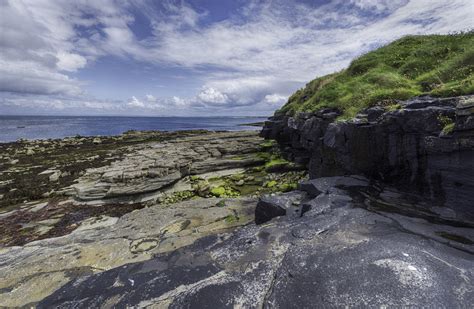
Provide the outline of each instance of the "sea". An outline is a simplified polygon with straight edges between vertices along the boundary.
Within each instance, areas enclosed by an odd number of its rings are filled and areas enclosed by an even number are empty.
[[[125,117],[103,116],[0,116],[0,142],[12,142],[21,139],[33,140],[36,139],[55,139],[79,135],[84,136],[106,136],[117,135],[129,130],[149,130],[172,131],[204,129],[215,131],[221,131],[260,130],[260,127],[248,125],[265,121],[267,117]]]

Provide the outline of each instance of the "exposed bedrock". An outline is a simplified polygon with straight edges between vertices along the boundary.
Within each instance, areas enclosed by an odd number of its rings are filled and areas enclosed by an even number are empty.
[[[40,302],[38,308],[144,307],[159,308],[288,308],[415,306],[458,308],[474,303],[474,281],[473,238],[473,229],[455,224],[448,220],[436,220],[416,204],[406,208],[410,216],[403,215],[403,204],[409,203],[401,193],[393,189],[381,187],[360,176],[315,179],[303,184],[299,191],[267,199],[256,208],[286,209],[285,213],[260,212],[270,214],[262,225],[249,224],[231,232],[201,238],[189,246],[180,248],[172,252],[162,252],[145,261],[140,261],[88,276],[74,279]]]
[[[155,205],[129,213],[119,218],[106,216],[91,218],[81,223],[78,229],[67,235],[35,241],[22,246],[17,246],[0,248],[0,307],[30,307],[73,279],[81,278],[130,263],[152,259],[154,255],[172,251],[190,244],[203,237],[228,231],[252,222],[256,200],[248,198],[225,200],[210,198],[186,201],[165,207]]]
[[[106,166],[87,170],[86,174],[78,179],[76,184],[72,186],[71,194],[81,200],[93,200],[122,197],[156,191],[171,185],[188,175],[202,174],[207,172],[252,166],[264,163],[262,159],[255,155],[259,150],[262,139],[254,132],[244,131],[242,132],[225,132],[207,133],[200,136],[192,136],[179,138],[170,141],[140,144],[122,158]]]
[[[460,220],[473,222],[474,188],[474,96],[449,98],[418,97],[407,101],[402,101],[388,107],[377,106],[365,110],[350,121],[335,121],[339,114],[337,110],[331,109],[321,110],[315,113],[301,113],[294,116],[275,116],[268,121],[261,133],[263,137],[277,140],[290,159],[307,163],[311,178],[340,175],[362,174],[370,178],[394,184],[403,189],[420,194],[431,199],[430,207],[436,212],[450,213]]]

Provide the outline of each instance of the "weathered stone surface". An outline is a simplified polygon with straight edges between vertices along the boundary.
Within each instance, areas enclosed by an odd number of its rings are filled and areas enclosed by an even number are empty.
[[[207,133],[200,136],[188,136],[160,143],[149,143],[137,145],[122,159],[112,162],[110,165],[88,170],[85,175],[79,178],[73,187],[75,191],[74,196],[81,200],[94,200],[141,194],[156,191],[171,185],[187,175],[207,173],[220,170],[240,168],[262,164],[263,160],[249,154],[258,152],[262,139],[254,132],[245,131],[241,132],[227,132]]]
[[[18,207],[27,202],[37,200],[41,197],[48,197],[60,194],[76,195],[75,190],[71,187],[79,177],[83,176],[89,170],[106,166],[110,167],[103,173],[110,173],[105,178],[105,186],[90,190],[99,198],[104,195],[104,189],[110,181],[110,177],[122,178],[123,170],[111,170],[111,163],[123,160],[127,155],[132,155],[137,151],[142,150],[148,146],[185,137],[204,137],[202,145],[206,144],[205,136],[216,136],[214,132],[199,130],[191,131],[167,132],[153,131],[129,131],[117,136],[87,137],[77,136],[54,140],[21,140],[9,143],[0,143],[0,196],[0,208]],[[82,187],[94,186],[97,179],[93,178],[90,183]],[[226,138],[232,139],[232,133],[227,133]],[[235,136],[241,139],[242,133],[238,132]],[[33,155],[29,154],[31,149],[35,150]],[[98,139],[100,143],[93,142]],[[142,161],[148,161],[145,157]]]
[[[196,162],[191,165],[190,172],[192,174],[203,174],[207,173],[211,171],[215,171],[231,169],[240,168],[249,166],[253,166],[265,163],[263,159],[256,157],[250,156],[246,158],[230,159],[214,159],[214,158],[203,161]]]
[[[166,208],[155,206],[135,211],[118,218],[92,218],[82,223],[80,227],[69,235],[32,242],[21,247],[8,247],[0,249],[0,307],[25,306],[39,301],[73,279],[100,272],[126,264],[150,259],[156,254],[172,251],[184,246],[192,244],[196,240],[208,235],[219,233],[247,224],[252,221],[256,201],[251,199],[235,199],[226,201],[225,206],[218,206],[219,199],[199,199],[176,204]]]
[[[255,224],[261,224],[266,222],[276,217],[283,216],[289,216],[294,217],[301,216],[301,212],[300,205],[302,200],[304,200],[307,195],[305,192],[297,191],[293,191],[279,195],[271,195],[263,196],[259,201],[256,207],[255,212]]]
[[[382,187],[370,185],[360,177],[324,178],[316,185],[325,187],[321,194],[311,201],[314,207],[301,217],[287,216],[276,218],[262,225],[249,225],[230,233],[205,237],[189,246],[180,248],[171,253],[162,253],[149,260],[126,265],[72,281],[39,303],[39,308],[84,308],[109,306],[122,307],[199,308],[259,308],[264,307],[283,308],[344,307],[416,306],[437,307],[467,307],[474,302],[474,261],[473,228],[452,226],[449,221],[429,222],[421,211],[408,217],[396,211],[399,206],[390,204],[391,199],[398,198],[401,203],[404,195],[391,189],[386,192]]]
[[[432,202],[427,207],[446,207],[456,211],[459,220],[474,222],[474,213],[471,208],[474,203],[474,160],[474,112],[473,105],[474,96],[465,96],[452,98],[441,98],[421,97],[399,102],[399,109],[389,110],[379,106],[365,110],[354,120],[342,122],[334,122],[335,117],[321,117],[330,113],[324,110],[310,115],[304,114],[293,117],[285,116],[277,116],[268,121],[261,134],[266,138],[276,139],[282,148],[287,152],[290,159],[307,160],[311,178],[340,175],[361,174],[371,178],[394,184],[400,188],[430,198]],[[451,125],[447,132],[442,131]]]

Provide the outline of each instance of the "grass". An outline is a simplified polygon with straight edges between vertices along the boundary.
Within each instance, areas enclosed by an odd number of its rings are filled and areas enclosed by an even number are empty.
[[[276,113],[292,115],[299,112],[315,111],[324,108],[336,108],[342,112],[342,119],[352,118],[361,110],[379,103],[386,106],[393,106],[397,104],[397,100],[405,100],[411,97],[424,94],[441,97],[445,97],[470,94],[474,94],[474,31],[448,35],[407,36],[353,60],[347,69],[315,79],[307,84],[305,88],[299,90],[290,97],[286,105]]]
[[[455,125],[454,123],[450,123],[446,125],[445,125],[443,129],[442,128],[442,132],[445,134],[448,134],[452,132],[454,129]]]
[[[273,147],[277,144],[276,141],[272,140],[267,140],[259,145],[265,150]]]
[[[265,168],[268,169],[276,166],[289,164],[290,162],[282,158],[273,158],[265,164]]]
[[[235,215],[228,215],[225,219],[226,223],[231,224],[235,223],[239,221],[239,218]]]
[[[401,109],[402,106],[399,104],[393,104],[386,106],[386,110],[389,111],[395,111]]]

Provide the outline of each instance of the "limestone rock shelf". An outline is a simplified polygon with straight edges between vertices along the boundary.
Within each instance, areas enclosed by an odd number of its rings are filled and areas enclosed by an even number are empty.
[[[70,194],[81,200],[92,200],[133,195],[156,191],[171,185],[186,176],[200,174],[222,170],[253,166],[264,163],[263,160],[250,154],[257,152],[262,141],[254,132],[223,132],[179,138],[174,140],[158,143],[151,143],[138,145],[123,158],[103,167],[87,170],[84,176],[80,177],[73,186]]]

